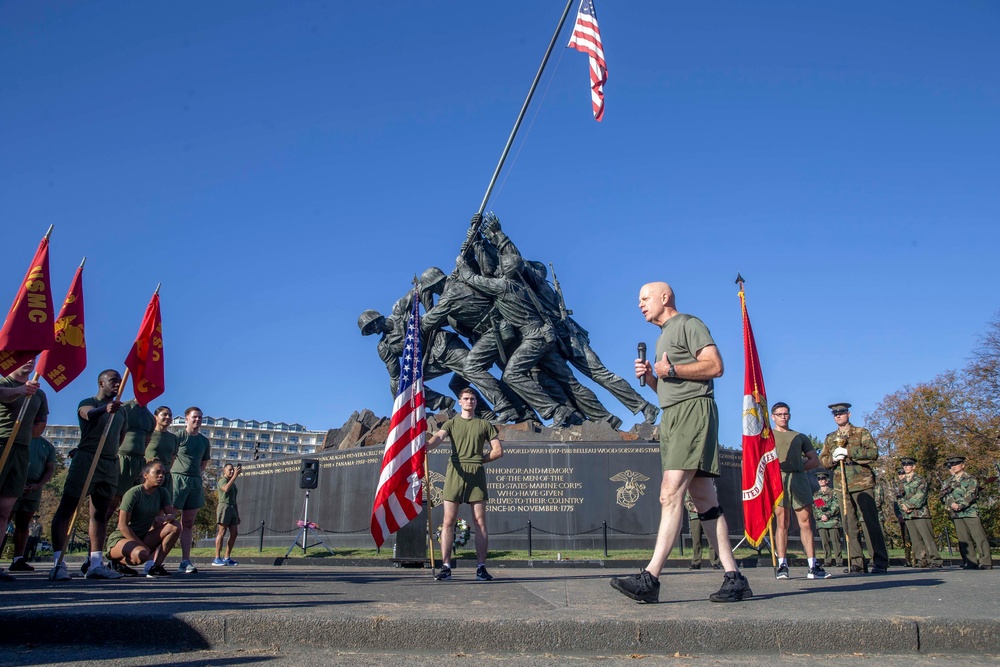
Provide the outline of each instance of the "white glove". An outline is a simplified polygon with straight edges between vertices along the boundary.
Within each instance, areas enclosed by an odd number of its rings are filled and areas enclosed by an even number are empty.
[[[833,460],[838,463],[848,457],[848,450],[843,447],[837,447],[833,452]]]

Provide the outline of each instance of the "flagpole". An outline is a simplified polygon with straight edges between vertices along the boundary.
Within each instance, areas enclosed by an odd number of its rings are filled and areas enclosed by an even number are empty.
[[[109,419],[107,419],[100,439],[83,486],[83,491],[68,525],[66,537],[66,543],[68,548],[68,542],[78,515],[81,508],[84,502],[89,495],[89,488],[111,427],[114,418],[113,416]],[[126,368],[117,393],[113,402],[120,402],[130,371]],[[66,548],[64,548],[56,565],[62,562],[65,556]],[[104,522],[109,519],[105,516]],[[92,550],[94,545],[90,545]]]
[[[540,79],[542,74],[574,1],[568,0],[561,18],[543,58],[510,134],[482,201],[478,210],[479,215],[483,214],[497,179],[512,145]]]

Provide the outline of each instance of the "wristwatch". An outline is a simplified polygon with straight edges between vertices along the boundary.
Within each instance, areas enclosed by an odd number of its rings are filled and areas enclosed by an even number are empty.
[[[667,377],[670,378],[676,378],[676,373],[675,368],[673,364],[670,364],[669,369],[668,367]]]

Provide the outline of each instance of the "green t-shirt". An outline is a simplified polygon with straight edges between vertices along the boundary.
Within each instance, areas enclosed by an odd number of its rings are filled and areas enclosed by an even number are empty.
[[[169,470],[178,450],[178,440],[176,435],[169,431],[158,431],[154,430],[145,451],[145,457],[147,461],[158,460],[164,464]]]
[[[804,468],[803,455],[808,452],[815,450],[808,436],[794,431],[782,431],[772,430],[775,442],[775,448],[781,471],[786,472],[805,472]]]
[[[690,315],[679,313],[667,320],[661,327],[661,334],[657,340],[655,362],[661,359],[665,351],[671,364],[678,365],[690,364],[697,361],[697,353],[704,348],[715,343],[706,325],[698,318]],[[669,378],[665,375],[657,377],[657,392],[661,408],[666,408],[690,399],[700,397],[714,397],[714,380],[703,381]]]
[[[120,511],[129,512],[128,526],[141,538],[148,532],[153,525],[155,517],[165,508],[171,506],[171,500],[170,493],[162,486],[156,487],[152,493],[147,493],[141,484],[125,491],[120,507]]]
[[[493,439],[498,437],[498,430],[489,422],[480,418],[464,419],[459,415],[443,423],[442,428],[450,437],[453,447],[451,459],[452,463],[481,464],[483,460],[484,445]]]
[[[32,483],[38,481],[43,476],[47,463],[55,464],[56,460],[55,450],[53,445],[49,441],[42,437],[37,437],[30,440],[29,461],[27,478],[27,482]]]
[[[39,389],[31,398],[14,442],[15,446],[28,447],[32,439],[32,424],[47,422],[48,412],[47,398],[43,390]],[[0,451],[5,447],[19,415],[26,396],[18,396],[15,400],[9,403],[0,403]],[[0,378],[0,388],[18,388],[25,384],[10,377]]]
[[[184,430],[178,438],[178,448],[177,453],[170,473],[201,477],[201,462],[210,460],[210,442],[207,437],[200,433],[194,434],[189,434]]]
[[[234,483],[230,486],[228,491],[223,490],[223,486],[230,480],[221,475],[217,483],[218,499],[218,504],[225,504],[233,506],[237,506],[237,485]]]
[[[78,449],[84,452],[95,453],[107,423],[111,419],[111,423],[104,446],[101,453],[101,458],[111,458],[116,459],[119,446],[121,430],[125,423],[125,417],[121,409],[114,413],[103,412],[96,422],[92,422],[79,415],[79,409],[85,407],[89,410],[96,407],[105,407],[113,400],[113,396],[102,401],[95,397],[91,397],[80,402],[78,406],[78,418],[81,431],[81,439]]]
[[[125,414],[126,424],[125,437],[118,452],[133,455],[144,456],[146,448],[146,438],[155,430],[155,422],[154,417],[147,407],[139,405],[137,400],[133,399],[122,404],[122,410]]]

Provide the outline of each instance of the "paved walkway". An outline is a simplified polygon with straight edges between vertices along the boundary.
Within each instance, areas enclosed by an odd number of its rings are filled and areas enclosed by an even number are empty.
[[[721,585],[721,573],[711,570],[667,569],[663,574],[660,605],[638,604],[618,594],[608,584],[609,576],[629,572],[563,562],[560,566],[504,567],[499,561],[490,564],[494,582],[476,582],[474,568],[460,563],[451,582],[433,582],[428,569],[316,565],[300,559],[281,566],[244,562],[236,568],[218,568],[205,564],[199,574],[150,580],[144,578],[103,581],[48,582],[45,571],[19,575],[17,582],[0,585],[0,644],[90,645],[140,640],[151,647],[179,649],[286,646],[382,651],[418,646],[425,651],[625,653],[884,653],[1000,653],[1000,572],[895,568],[883,575],[841,575],[825,580],[806,580],[804,568],[793,568],[791,580],[776,581],[770,568],[744,569],[756,596],[743,603],[713,604],[706,598]]]

